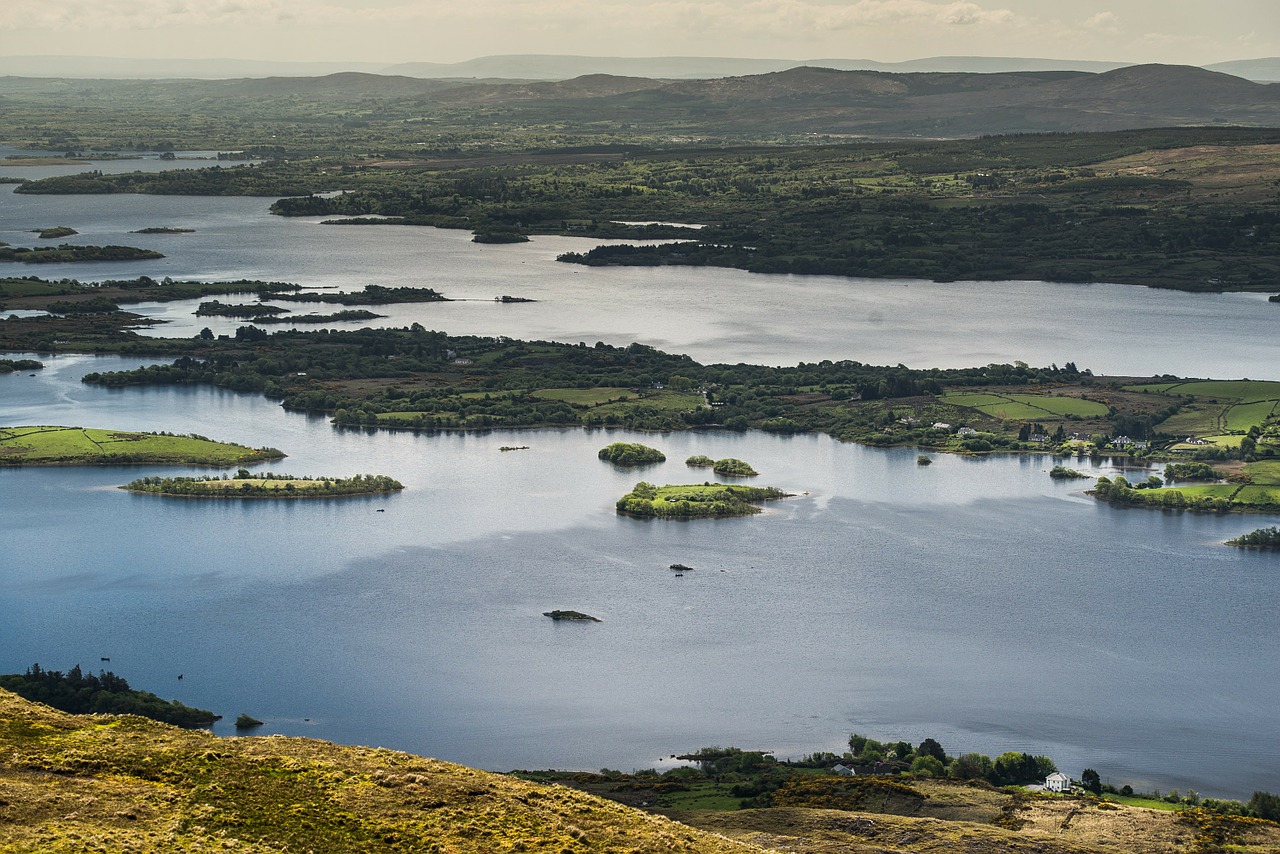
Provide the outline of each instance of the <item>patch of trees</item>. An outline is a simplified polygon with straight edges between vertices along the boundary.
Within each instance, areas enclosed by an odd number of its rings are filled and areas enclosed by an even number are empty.
[[[97,675],[84,673],[78,664],[67,672],[44,670],[36,663],[23,674],[0,675],[0,686],[30,700],[46,704],[62,711],[75,714],[133,714],[184,727],[200,727],[210,725],[221,717],[209,711],[189,707],[177,701],[166,701],[152,693],[131,689],[125,679],[109,671],[100,671]]]
[[[159,259],[166,257],[160,252],[134,247],[113,245],[103,246],[77,246],[69,244],[61,244],[56,247],[37,247],[33,248],[15,247],[0,248],[0,261],[10,261],[35,264],[48,263],[118,261],[129,261]]]
[[[627,466],[643,465],[662,462],[666,460],[665,454],[657,449],[638,443],[615,442],[599,450],[598,458],[618,465]]]
[[[5,374],[17,371],[35,370],[43,368],[44,364],[38,360],[24,359],[0,359],[0,374]]]
[[[265,304],[225,304],[218,300],[213,300],[200,303],[195,313],[196,316],[220,316],[238,318],[252,318],[257,319],[285,313],[290,310],[283,307]]]
[[[351,305],[380,305],[398,303],[415,303],[441,301],[447,301],[446,297],[430,288],[400,287],[391,288],[377,285],[369,285],[359,292],[318,293],[314,292],[277,294],[273,298],[297,302]]]
[[[1272,526],[1268,528],[1260,528],[1226,541],[1227,545],[1245,548],[1251,548],[1263,550],[1280,550],[1280,528]]]

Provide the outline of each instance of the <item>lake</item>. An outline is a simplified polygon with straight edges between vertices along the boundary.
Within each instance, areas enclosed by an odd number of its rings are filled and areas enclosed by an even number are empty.
[[[290,458],[263,469],[299,474],[388,473],[408,485],[403,494],[350,501],[209,503],[130,495],[114,488],[141,474],[199,473],[166,467],[0,469],[0,670],[108,666],[140,687],[224,714],[219,733],[242,711],[267,721],[263,731],[393,747],[484,767],[640,768],[712,743],[775,750],[782,756],[841,749],[850,731],[884,739],[937,737],[949,751],[1048,753],[1073,777],[1092,766],[1109,782],[1247,798],[1254,789],[1280,790],[1280,647],[1274,558],[1222,547],[1220,542],[1275,518],[1215,517],[1108,507],[1047,476],[1048,458],[964,459],[942,455],[920,468],[913,452],[847,446],[825,437],[705,432],[664,435],[558,430],[431,434],[345,432],[252,395],[194,388],[102,389],[78,382],[86,371],[132,368],[150,360],[61,355],[40,372],[0,377],[0,424],[66,424],[188,432],[285,450]],[[1277,346],[1265,297],[1203,297],[1116,286],[896,282],[764,276],[717,270],[597,270],[556,264],[553,255],[582,241],[546,238],[520,246],[474,246],[466,233],[389,227],[341,228],[266,216],[267,200],[164,197],[33,197],[0,193],[0,239],[31,246],[30,227],[70,224],[85,242],[127,242],[159,248],[171,257],[151,264],[22,267],[9,274],[287,279],[310,285],[420,284],[479,301],[393,308],[397,326],[416,320],[444,331],[622,343],[635,339],[710,360],[786,363],[828,357],[915,365],[1074,360],[1095,369],[1274,378]],[[708,476],[682,462],[699,453],[747,459],[768,483],[798,493],[756,517],[683,523],[618,518],[612,503],[639,479],[678,483]],[[641,441],[665,450],[669,462],[637,472],[597,461],[595,450],[613,440]],[[566,625],[540,616],[554,607],[588,612],[604,622]],[[198,330],[191,304],[146,308]],[[123,235],[150,224],[198,228],[192,236]],[[544,302],[503,306],[488,301],[503,292]],[[696,568],[679,578],[666,567],[677,561]],[[1139,337],[1178,346],[1136,346]]]

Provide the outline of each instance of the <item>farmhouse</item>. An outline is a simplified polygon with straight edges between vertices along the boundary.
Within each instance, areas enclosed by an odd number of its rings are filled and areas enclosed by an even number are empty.
[[[1060,793],[1069,791],[1071,787],[1071,778],[1067,775],[1060,772],[1056,771],[1046,777],[1043,786],[1045,791],[1056,792]]]

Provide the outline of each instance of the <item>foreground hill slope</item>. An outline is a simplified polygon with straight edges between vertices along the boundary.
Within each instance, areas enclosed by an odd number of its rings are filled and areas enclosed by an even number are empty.
[[[160,851],[323,852],[443,851],[452,852],[704,852],[708,854],[748,854],[762,850],[566,788],[533,784],[499,775],[383,749],[340,746],[314,740],[279,737],[221,739],[207,732],[183,730],[137,717],[70,716],[0,690],[0,852]]]

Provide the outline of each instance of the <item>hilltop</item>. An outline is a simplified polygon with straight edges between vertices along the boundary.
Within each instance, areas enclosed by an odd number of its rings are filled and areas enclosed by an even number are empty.
[[[394,751],[280,736],[220,738],[201,730],[186,730],[134,716],[69,715],[0,690],[0,830],[0,851],[137,852],[232,850],[262,854],[301,850],[313,852],[510,852],[514,851],[748,854],[781,850],[811,854],[839,851],[904,854],[961,850],[990,853],[1095,854],[1106,851],[1153,852],[1209,851],[1230,843],[1237,851],[1270,854],[1280,851],[1280,827],[1253,819],[1217,819],[1195,812],[1183,814],[1074,797],[1030,796],[968,783],[922,780],[907,785],[872,777],[856,809],[825,809],[800,802],[766,809],[737,809],[727,806],[666,811],[682,823],[563,785],[548,785]],[[630,790],[591,773],[566,778],[569,785],[605,784],[611,797],[626,801]]]
[[[0,766],[0,851],[178,851],[233,850],[258,854],[289,851],[336,852],[430,851],[473,852],[529,851],[568,852],[608,851],[746,854],[763,850],[563,787],[542,785],[399,752],[278,736],[222,739],[206,732],[184,730],[134,716],[70,716],[0,690],[0,750],[7,759]]]

